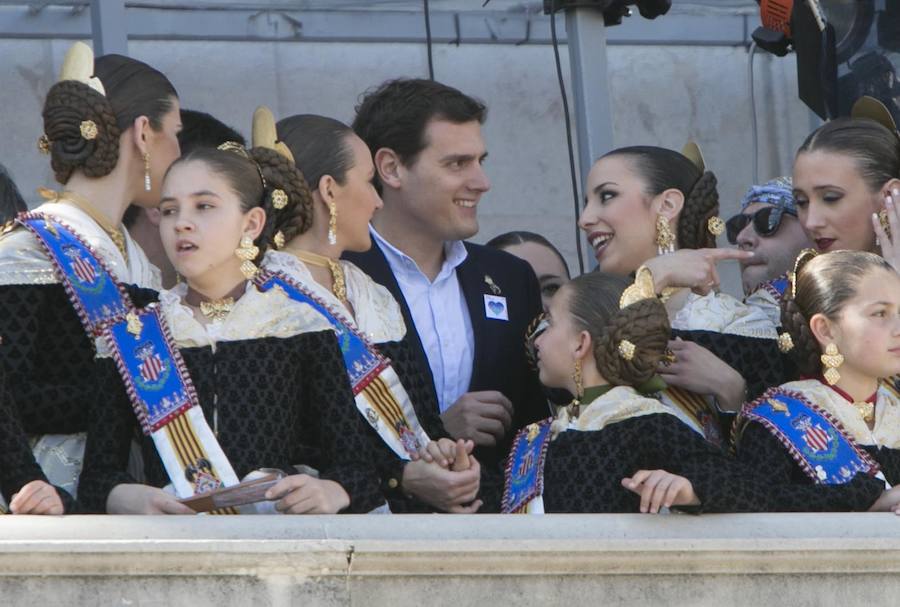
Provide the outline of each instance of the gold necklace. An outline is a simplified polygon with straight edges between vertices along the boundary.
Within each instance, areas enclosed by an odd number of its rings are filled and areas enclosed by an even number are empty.
[[[345,278],[343,270],[339,262],[329,257],[298,249],[283,249],[294,255],[299,259],[304,262],[315,266],[328,268],[331,274],[333,282],[332,292],[345,306],[348,305]]]
[[[126,242],[123,229],[113,226],[111,221],[101,213],[84,197],[72,191],[64,191],[58,193],[50,191],[53,197],[49,198],[42,190],[41,195],[49,199],[54,198],[58,203],[64,200],[71,203],[86,214],[107,233],[127,263],[128,261]]]

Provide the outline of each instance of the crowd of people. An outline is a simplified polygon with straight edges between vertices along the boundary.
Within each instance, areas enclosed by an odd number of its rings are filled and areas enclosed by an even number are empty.
[[[621,147],[597,159],[585,180],[586,201],[577,223],[596,256],[597,269],[574,278],[558,249],[540,234],[516,230],[477,246],[478,204],[490,187],[482,128],[488,112],[483,102],[439,82],[411,78],[388,81],[362,94],[352,125],[308,113],[277,117],[263,105],[255,111],[249,140],[208,114],[183,109],[167,76],[143,62],[117,55],[95,56],[85,44],[75,43],[45,100],[39,145],[61,186],[39,191],[46,201],[29,212],[12,184],[0,191],[5,222],[0,239],[0,511],[15,514],[333,513],[900,511],[900,376],[900,142],[888,111],[865,99],[851,117],[830,121],[811,134],[797,152],[792,175],[749,187],[738,214],[721,219],[716,176],[694,143],[679,151],[650,146]],[[718,262],[738,260],[745,297],[740,300],[719,290]],[[734,247],[717,249],[720,234]]]

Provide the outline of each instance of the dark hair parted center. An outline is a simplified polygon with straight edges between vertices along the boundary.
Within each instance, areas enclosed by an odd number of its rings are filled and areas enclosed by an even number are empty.
[[[631,160],[635,172],[645,184],[645,193],[650,196],[655,196],[669,189],[677,189],[684,195],[685,201],[679,216],[677,226],[678,247],[688,249],[713,248],[717,245],[715,237],[708,229],[708,220],[719,213],[719,203],[716,177],[712,172],[706,171],[702,173],[692,161],[682,154],[668,149],[651,146],[632,146],[615,150],[602,157],[624,156]]]
[[[619,310],[619,299],[630,282],[624,278],[600,272],[592,272],[572,279],[557,292],[568,298],[568,305],[576,331],[588,331],[594,345],[594,357],[600,374],[611,384],[619,385],[638,386],[653,377],[667,347],[670,334],[670,324],[666,309],[658,299],[646,299]],[[625,360],[619,353],[619,344],[624,339],[636,345],[633,360]]]
[[[345,123],[327,117],[315,115],[294,115],[277,122],[277,138],[287,145],[294,157],[296,166],[300,169],[312,191],[316,191],[323,176],[330,175],[340,186],[345,184],[348,171],[353,168],[353,152],[347,138],[354,133]]]
[[[102,177],[112,172],[119,159],[119,137],[139,116],[146,116],[155,131],[161,130],[163,116],[172,109],[177,93],[167,78],[160,72],[140,61],[119,55],[106,55],[95,59],[94,74],[103,84],[107,96],[102,95],[85,84],[69,80],[56,83],[48,91],[43,110],[44,132],[50,142],[51,165],[58,181],[65,185],[75,170],[81,170],[87,177]],[[97,137],[89,140],[81,137],[81,123],[88,119],[97,125]]]
[[[463,124],[475,121],[483,124],[488,110],[484,104],[454,88],[435,81],[420,79],[398,79],[386,82],[365,94],[356,109],[356,116],[352,125],[353,129],[366,144],[374,155],[379,149],[386,148],[393,150],[404,164],[410,166],[414,164],[419,154],[427,146],[425,131],[430,120],[444,120],[457,124]],[[381,192],[376,175],[376,184]]]
[[[894,178],[900,178],[900,138],[886,127],[872,120],[864,119],[839,118],[825,124],[808,136],[798,151],[798,155],[807,152],[823,151],[848,156],[854,160],[861,176],[872,192],[880,190],[884,184]]]
[[[880,256],[869,252],[842,250],[816,256],[800,266],[794,279],[796,286],[796,299],[792,298],[789,290],[785,295],[781,305],[782,326],[791,336],[794,346],[790,353],[795,360],[801,374],[810,376],[819,373],[822,350],[810,327],[810,319],[817,314],[822,314],[832,321],[836,321],[849,300],[857,295],[860,282],[873,270],[882,269],[894,272],[890,263]]]

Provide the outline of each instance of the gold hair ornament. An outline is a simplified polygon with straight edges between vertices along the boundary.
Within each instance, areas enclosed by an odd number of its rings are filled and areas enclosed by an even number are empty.
[[[232,152],[246,159],[252,163],[256,169],[264,190],[265,191],[267,184],[261,168],[254,158],[250,154],[246,148],[240,143],[233,141],[227,141],[217,146],[217,150]]]
[[[707,227],[709,231],[713,236],[717,237],[723,234],[726,228],[725,222],[722,218],[717,216],[712,216],[714,217],[710,217],[707,223]]]
[[[274,116],[270,109],[265,106],[259,106],[255,111],[253,115],[252,132],[252,146],[268,148],[277,152],[294,164],[295,162],[293,155],[287,145],[277,140],[277,131]]]
[[[94,140],[98,135],[98,129],[97,125],[94,121],[90,120],[85,120],[80,123],[80,134],[83,139],[88,140]]]
[[[693,163],[697,167],[701,174],[705,173],[706,169],[706,164],[701,149],[697,143],[693,141],[688,141],[682,149],[681,153]]]
[[[66,55],[60,72],[59,81],[73,80],[85,84],[105,97],[106,93],[102,82],[94,76],[94,53],[88,45],[82,42],[75,42],[70,48]]]
[[[627,361],[632,361],[634,357],[636,351],[636,347],[633,343],[626,339],[620,341],[618,348],[618,352],[621,358]]]
[[[800,270],[812,259],[819,254],[816,250],[809,248],[805,248],[800,253],[796,259],[794,264],[793,271],[788,273],[788,279],[790,286],[791,294],[791,298],[796,301],[798,275]]]
[[[777,341],[779,350],[783,353],[787,353],[791,351],[794,347],[794,343],[791,336],[789,332],[784,332],[779,335]]]
[[[271,194],[272,205],[276,210],[280,210],[286,207],[289,201],[288,196],[284,190],[280,189],[274,189]]]
[[[881,101],[869,96],[863,96],[856,101],[851,110],[851,117],[854,119],[867,119],[875,121],[888,129],[900,137],[896,123],[891,113],[888,109]]]
[[[43,134],[39,137],[37,145],[38,149],[42,154],[49,155],[51,152],[51,144],[49,138],[45,135],[47,134]]]

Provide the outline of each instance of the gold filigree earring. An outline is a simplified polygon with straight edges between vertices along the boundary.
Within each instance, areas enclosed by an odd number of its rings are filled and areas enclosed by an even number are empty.
[[[335,202],[328,202],[329,212],[329,220],[328,241],[330,245],[337,245],[337,212]]]
[[[823,375],[829,385],[834,385],[839,381],[841,376],[837,369],[844,363],[844,357],[840,353],[837,347],[834,343],[829,343],[825,350],[825,353],[821,355],[820,359],[825,368]]]
[[[581,400],[584,394],[582,367],[581,361],[577,358],[574,362],[574,369],[572,374],[572,378],[575,384],[575,392],[574,397],[567,407],[571,417],[577,418],[580,413]]]
[[[241,238],[240,245],[235,251],[235,255],[241,260],[240,270],[248,280],[252,280],[257,274],[259,270],[253,262],[256,258],[259,252],[259,248],[253,244],[253,239],[246,235]]]
[[[671,229],[669,222],[663,215],[658,215],[656,221],[656,241],[659,255],[669,254],[675,252],[675,236]]]
[[[150,170],[150,156],[148,152],[143,153],[144,168],[145,172],[144,177],[144,187],[145,191],[150,192],[152,188]]]

